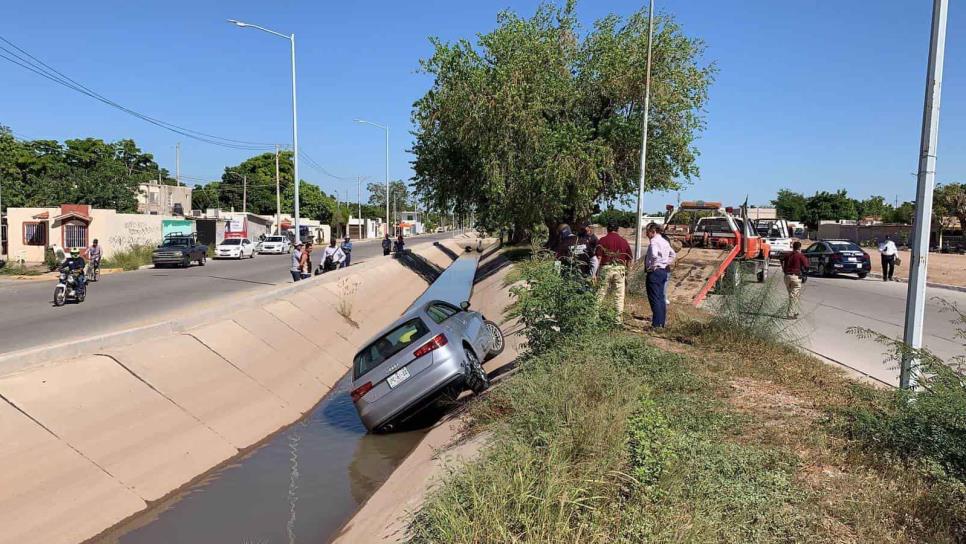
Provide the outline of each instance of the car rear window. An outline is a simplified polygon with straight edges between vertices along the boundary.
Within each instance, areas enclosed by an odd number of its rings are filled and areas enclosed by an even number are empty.
[[[401,351],[417,342],[429,332],[427,325],[418,317],[405,322],[373,342],[357,354],[354,360],[354,380],[364,375]]]
[[[859,246],[851,242],[843,242],[833,241],[828,243],[833,251],[862,251]]]
[[[285,238],[281,237],[268,237],[264,240],[267,242],[283,242]]]
[[[242,242],[241,241],[240,239],[225,239],[222,243],[222,245],[238,245]]]
[[[163,241],[162,247],[183,246],[188,246],[192,244],[192,239],[188,238],[170,238]]]

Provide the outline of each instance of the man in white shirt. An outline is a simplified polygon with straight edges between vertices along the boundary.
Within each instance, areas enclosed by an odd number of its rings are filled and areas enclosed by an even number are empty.
[[[650,223],[646,229],[646,235],[650,241],[644,259],[646,274],[645,284],[649,303],[652,311],[652,327],[657,328],[663,328],[666,323],[667,300],[665,293],[665,287],[668,277],[668,268],[673,262],[675,254],[668,241],[662,236],[660,227],[654,223]]]
[[[336,240],[333,238],[330,242],[329,246],[325,248],[322,259],[323,271],[326,272],[337,269],[345,259],[345,254],[341,248],[336,245]]]
[[[891,239],[890,237],[886,237],[885,241],[879,243],[878,248],[881,258],[882,270],[882,277],[883,281],[893,281],[894,269],[898,251],[896,245]]]

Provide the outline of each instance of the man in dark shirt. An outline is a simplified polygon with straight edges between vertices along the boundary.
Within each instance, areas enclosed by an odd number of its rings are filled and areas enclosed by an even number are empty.
[[[631,259],[631,250],[627,241],[618,234],[618,228],[616,224],[607,224],[607,234],[598,240],[595,252],[600,264],[598,291],[598,299],[601,303],[612,289],[613,291],[617,323],[621,323],[624,309],[627,266]]]
[[[788,292],[789,298],[788,306],[787,310],[789,319],[798,319],[799,300],[802,286],[802,278],[807,271],[809,266],[808,260],[801,251],[801,242],[797,241],[793,243],[793,251],[784,258],[782,262],[782,266],[784,274],[784,281]]]

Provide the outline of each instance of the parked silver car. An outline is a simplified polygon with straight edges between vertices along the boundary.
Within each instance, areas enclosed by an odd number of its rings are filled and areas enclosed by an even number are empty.
[[[389,431],[414,415],[444,394],[457,395],[466,387],[478,394],[489,387],[489,379],[482,367],[482,361],[497,356],[504,348],[504,337],[498,325],[485,319],[479,312],[470,311],[468,301],[458,307],[444,301],[434,300],[411,310],[377,335],[354,357],[351,398],[366,428],[375,432]]]

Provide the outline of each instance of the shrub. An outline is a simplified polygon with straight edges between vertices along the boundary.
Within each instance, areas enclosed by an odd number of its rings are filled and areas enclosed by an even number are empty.
[[[875,448],[902,458],[924,462],[961,481],[966,483],[966,380],[963,375],[964,359],[960,357],[945,361],[924,349],[913,349],[902,342],[868,329],[850,328],[850,332],[864,339],[872,339],[888,347],[890,351],[887,362],[894,364],[908,358],[918,361],[916,390],[896,390],[879,401],[847,410],[846,430],[854,437]],[[960,327],[957,337],[966,338],[966,315],[954,305],[944,301],[946,310],[957,315],[955,321]]]
[[[154,250],[154,246],[149,244],[138,244],[114,253],[110,258],[105,258],[102,264],[102,268],[120,268],[126,271],[136,270],[141,266],[152,263],[152,254]]]
[[[58,258],[56,253],[53,247],[47,247],[44,254],[44,265],[48,271],[53,271],[57,269],[61,261]]]
[[[607,320],[606,309],[603,313],[598,307],[597,295],[593,285],[572,266],[556,262],[545,254],[538,253],[531,261],[518,263],[516,273],[512,276],[512,280],[522,280],[524,284],[513,287],[510,291],[515,300],[506,313],[508,318],[519,318],[524,327],[528,342],[528,349],[537,354],[545,352],[554,347],[568,342],[573,338],[597,331],[603,331],[614,323],[613,315]]]

